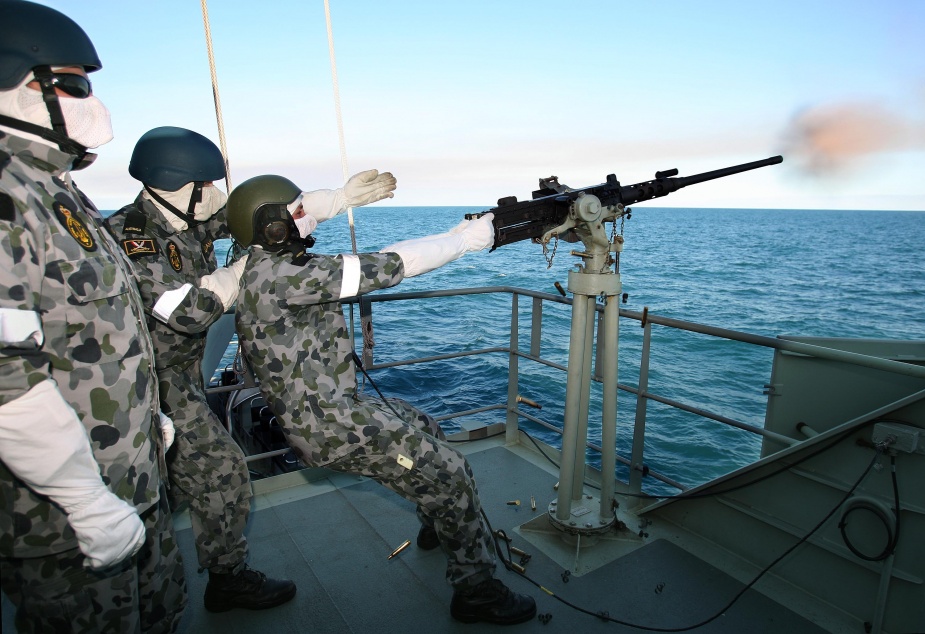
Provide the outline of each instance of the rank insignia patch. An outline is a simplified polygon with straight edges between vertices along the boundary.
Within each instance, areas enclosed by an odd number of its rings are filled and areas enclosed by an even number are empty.
[[[209,257],[214,249],[214,245],[213,241],[211,237],[208,237],[202,244],[202,252],[205,257]]]
[[[91,252],[96,250],[96,244],[94,238],[81,219],[76,216],[74,212],[69,209],[58,202],[54,202],[53,208],[58,219],[67,230],[70,235],[79,243],[84,250]]]
[[[125,239],[120,242],[126,254],[130,258],[138,258],[144,256],[157,254],[157,249],[153,239]]]
[[[167,257],[170,264],[173,269],[178,272],[183,268],[182,260],[178,248],[172,241],[168,241],[167,246]]]

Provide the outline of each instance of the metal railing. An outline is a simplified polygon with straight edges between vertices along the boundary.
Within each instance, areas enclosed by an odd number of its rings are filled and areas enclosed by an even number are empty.
[[[630,459],[617,455],[618,462],[629,468],[629,481],[625,483],[631,492],[640,493],[644,475],[682,491],[688,487],[644,466],[647,405],[649,400],[777,442],[786,447],[802,441],[650,391],[648,383],[651,352],[651,332],[654,325],[800,354],[859,365],[925,379],[925,367],[793,341],[763,336],[655,315],[644,311],[620,310],[620,318],[639,321],[643,331],[637,387],[619,382],[617,389],[636,396],[635,419]],[[372,304],[476,295],[507,294],[511,295],[509,342],[508,346],[496,346],[378,363],[366,364],[369,371],[493,354],[508,354],[508,381],[506,401],[438,416],[439,422],[494,410],[504,410],[506,414],[506,440],[511,443],[519,442],[519,419],[526,419],[561,437],[561,428],[522,409],[518,386],[521,374],[520,361],[524,360],[564,372],[567,366],[541,357],[540,346],[545,303],[571,306],[571,298],[509,286],[488,287],[411,292],[375,293],[342,304],[369,303],[361,309],[368,312]],[[523,350],[520,345],[520,298],[531,298],[529,345]],[[280,449],[246,457],[250,461],[286,454],[289,449]],[[602,448],[588,441],[587,447],[599,453]],[[210,392],[227,391],[227,388],[209,388]],[[603,306],[597,305],[598,314],[602,314]]]

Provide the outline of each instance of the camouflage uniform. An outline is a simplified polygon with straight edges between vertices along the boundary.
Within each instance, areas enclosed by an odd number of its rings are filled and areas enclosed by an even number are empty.
[[[143,307],[128,266],[115,243],[101,227],[99,212],[68,182],[72,155],[0,130],[0,308],[7,311],[31,311],[40,315],[45,342],[5,342],[0,350],[0,406],[13,401],[42,381],[54,378],[63,397],[75,410],[86,430],[104,482],[117,496],[134,505],[147,526],[147,540],[139,555],[100,573],[83,568],[84,559],[64,511],[44,497],[36,495],[0,462],[0,564],[3,589],[17,606],[17,625],[21,632],[68,625],[76,631],[169,631],[176,627],[186,601],[186,589],[170,516],[163,504],[158,461],[163,453],[159,427],[151,422],[157,416],[156,387],[151,367],[153,347],[144,324]]]
[[[261,391],[285,432],[290,444],[308,464],[369,476],[417,504],[423,522],[435,528],[448,559],[447,580],[456,587],[473,586],[492,577],[495,560],[481,516],[477,491],[469,465],[462,455],[444,443],[435,420],[406,403],[389,399],[388,404],[358,395],[351,342],[339,299],[345,273],[345,257],[358,258],[360,275],[357,295],[398,284],[403,278],[403,263],[396,253],[374,253],[355,256],[313,256],[301,267],[287,256],[254,248],[242,278],[235,319],[243,351],[260,384]]]
[[[217,269],[213,241],[229,237],[224,208],[207,221],[181,232],[175,230],[151,201],[139,196],[135,201],[109,217],[105,222],[132,262],[149,319],[148,324],[154,341],[156,366],[162,409],[174,420],[176,439],[169,456],[168,472],[171,483],[189,503],[200,568],[220,573],[237,572],[247,558],[247,543],[244,534],[249,514],[251,493],[249,475],[243,453],[208,405],[201,372],[207,330],[224,312],[222,303],[214,293],[200,288],[200,278]],[[165,323],[152,315],[152,309],[165,292],[176,291],[187,285],[189,290]]]

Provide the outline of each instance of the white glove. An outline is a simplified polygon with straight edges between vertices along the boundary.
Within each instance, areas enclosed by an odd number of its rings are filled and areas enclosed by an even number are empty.
[[[134,508],[104,488],[98,498],[80,509],[69,513],[68,521],[77,536],[79,548],[87,559],[86,565],[95,570],[104,569],[134,555],[139,551],[145,540],[145,529],[141,520]]]
[[[175,436],[175,427],[171,418],[162,412],[159,412],[159,419],[160,427],[164,444],[164,452],[166,453],[174,442]]]
[[[218,297],[222,304],[224,309],[227,310],[234,304],[237,298],[239,290],[239,276],[232,268],[244,259],[243,258],[230,267],[225,267],[219,268],[211,274],[204,276],[200,279],[200,287],[212,292]],[[243,265],[240,268],[243,273]]]
[[[405,269],[404,277],[409,278],[431,271],[457,259],[468,252],[483,250],[494,244],[494,228],[492,224],[493,214],[487,214],[479,218],[462,222],[448,232],[422,238],[403,241],[381,249],[382,253],[397,253],[401,258]]]
[[[393,175],[387,172],[379,174],[377,170],[367,170],[350,177],[344,187],[336,190],[318,190],[311,192],[303,192],[299,198],[290,207],[290,211],[294,212],[300,202],[306,214],[313,217],[320,223],[330,219],[343,212],[349,207],[359,207],[386,198],[392,198],[398,182]]]
[[[249,257],[249,253],[243,256],[237,260],[227,267],[233,271],[236,277],[239,281],[245,269],[247,261]]]
[[[142,521],[133,507],[113,494],[103,482],[85,430],[76,413],[61,395],[54,380],[49,379],[38,384],[19,398],[0,406],[0,458],[12,473],[38,494],[46,496],[63,509],[77,537],[79,548],[87,559],[84,564],[94,569],[103,569],[137,553],[144,543],[145,531]]]
[[[392,198],[397,185],[397,179],[389,172],[379,174],[377,170],[368,170],[351,176],[344,186],[343,190],[347,207],[356,207],[366,205],[387,198]]]

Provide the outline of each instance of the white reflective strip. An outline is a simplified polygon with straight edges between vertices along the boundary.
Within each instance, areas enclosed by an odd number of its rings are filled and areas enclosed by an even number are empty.
[[[344,263],[343,272],[342,284],[339,298],[352,297],[358,295],[361,276],[361,270],[359,258],[355,255],[341,254]]]
[[[163,293],[153,308],[153,312],[157,318],[166,323],[172,314],[185,298],[193,287],[189,282],[177,289]]]
[[[0,343],[7,344],[16,344],[32,339],[40,346],[44,343],[44,336],[38,312],[25,310],[5,308],[0,308]]]

